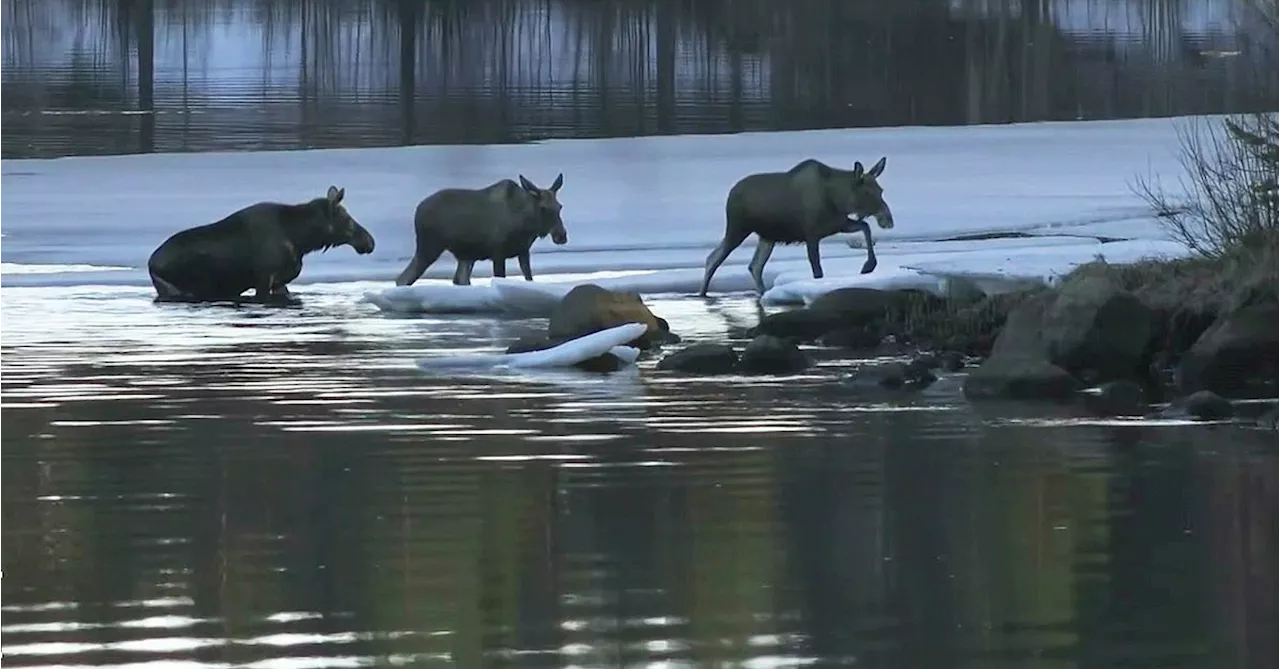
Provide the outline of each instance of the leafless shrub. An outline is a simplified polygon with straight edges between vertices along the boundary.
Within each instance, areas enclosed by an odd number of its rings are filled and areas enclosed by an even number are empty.
[[[1135,190],[1154,210],[1171,236],[1206,258],[1261,254],[1274,257],[1277,241],[1277,118],[1271,113],[1232,116],[1220,121],[1196,117],[1178,128],[1179,162],[1185,173],[1178,179],[1181,191],[1170,193],[1158,180],[1138,179]]]

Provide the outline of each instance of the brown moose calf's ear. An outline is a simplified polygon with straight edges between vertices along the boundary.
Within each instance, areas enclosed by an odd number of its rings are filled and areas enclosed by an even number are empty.
[[[553,192],[557,192],[562,186],[564,181],[563,172],[557,175],[555,180],[550,187],[549,190]]]
[[[518,175],[521,186],[527,191],[536,195],[540,190],[539,188],[522,175]]]

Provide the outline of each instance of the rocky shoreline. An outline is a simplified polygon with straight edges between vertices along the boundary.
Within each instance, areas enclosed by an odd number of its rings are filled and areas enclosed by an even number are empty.
[[[1234,409],[1228,400],[1277,398],[1277,310],[1275,265],[1265,260],[1250,268],[1228,272],[1219,264],[1197,259],[1118,266],[1096,263],[1080,267],[1054,287],[990,296],[966,292],[945,299],[915,290],[840,289],[824,295],[805,308],[765,316],[753,333],[776,346],[810,342],[849,350],[861,357],[915,354],[911,361],[884,375],[882,386],[911,388],[927,386],[933,369],[946,365],[953,370],[971,360],[976,366],[964,378],[963,393],[970,400],[1080,401],[1098,413],[1113,415],[1151,415],[1153,404],[1170,404],[1164,413],[1206,419],[1229,418]],[[658,369],[699,371],[670,357]],[[1274,427],[1274,409],[1261,421]]]
[[[799,345],[816,344],[850,358],[896,357],[907,361],[857,365],[849,380],[856,384],[907,391],[929,387],[941,373],[969,369],[963,381],[963,395],[972,401],[1000,400],[1078,402],[1103,415],[1145,416],[1158,414],[1153,405],[1168,405],[1162,413],[1208,420],[1228,418],[1235,412],[1231,400],[1277,398],[1277,293],[1275,265],[1261,264],[1242,274],[1199,259],[1116,266],[1098,262],[1080,267],[1055,286],[990,296],[960,286],[946,298],[915,290],[837,289],[804,307],[770,314],[748,333],[753,338],[740,351],[726,343],[695,343],[681,347],[666,346],[680,341],[667,322],[652,313],[637,294],[617,293],[589,284],[574,288],[552,315],[547,339],[517,342],[508,352],[534,350],[628,321],[649,324],[648,335],[632,344],[660,358],[655,368],[662,373],[707,375],[730,374],[761,375],[798,374],[813,365],[813,358]],[[581,369],[606,372],[619,368],[603,357],[580,364]],[[1275,426],[1275,408],[1260,421]]]

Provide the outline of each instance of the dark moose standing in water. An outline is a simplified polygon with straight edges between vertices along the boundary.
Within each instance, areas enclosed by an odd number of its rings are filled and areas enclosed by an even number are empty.
[[[568,240],[557,195],[565,180],[561,172],[548,189],[541,189],[520,174],[518,184],[507,178],[481,189],[445,188],[426,197],[417,206],[414,217],[415,253],[408,265],[395,281],[398,286],[412,285],[447,249],[458,261],[453,280],[454,285],[469,285],[474,265],[479,260],[492,260],[494,277],[506,277],[506,258],[517,257],[524,279],[533,281],[529,250],[535,241],[549,234],[556,245],[564,245]]]
[[[859,161],[852,170],[837,169],[814,159],[805,159],[786,172],[757,173],[744,177],[731,188],[725,205],[726,225],[723,240],[707,257],[704,277],[699,295],[706,296],[713,275],[726,258],[753,233],[758,237],[756,251],[748,267],[759,294],[764,292],[763,271],[776,244],[805,244],[814,279],[823,277],[819,247],[821,240],[840,232],[863,232],[868,259],[861,270],[863,274],[872,272],[877,264],[869,225],[863,219],[868,216],[874,217],[881,228],[893,228],[892,212],[885,202],[877,178],[884,170],[887,157],[883,157],[867,172]],[[850,215],[858,217],[854,221],[847,220]]]
[[[353,219],[341,203],[346,190],[330,186],[326,195],[301,204],[262,202],[245,207],[216,222],[177,232],[160,245],[149,258],[148,269],[159,301],[201,302],[206,301],[236,301],[246,290],[255,289],[257,299],[289,298],[288,284],[300,274],[305,254],[347,244],[360,254],[370,254],[376,244],[370,232]]]

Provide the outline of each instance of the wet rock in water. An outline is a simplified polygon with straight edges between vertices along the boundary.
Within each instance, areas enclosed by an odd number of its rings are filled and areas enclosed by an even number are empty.
[[[963,384],[963,394],[970,399],[995,399],[1058,400],[1070,398],[1081,386],[1080,382],[1067,371],[1036,356],[1014,356],[1006,355],[989,359],[969,373]]]
[[[925,388],[935,382],[938,378],[932,371],[937,368],[936,364],[918,358],[910,361],[904,366],[905,374],[904,379],[906,388],[916,390]]]
[[[987,332],[978,333],[971,335],[956,335],[946,338],[942,343],[942,348],[959,352],[968,355],[979,357],[985,357],[990,355],[999,331],[994,329]]]
[[[912,359],[911,363],[922,366],[928,370],[932,370],[937,369],[941,366],[941,362],[936,354],[927,352],[918,354]]]
[[[801,341],[813,341],[840,326],[834,314],[804,308],[778,312],[764,317],[752,331],[752,335],[768,335],[785,339],[795,339]]]
[[[938,379],[926,365],[913,361],[908,363],[894,362],[862,365],[845,381],[855,386],[882,388],[892,390],[920,390],[927,387]]]
[[[1110,381],[1099,386],[1095,394],[1086,395],[1086,404],[1094,411],[1102,415],[1121,416],[1138,416],[1145,415],[1149,409],[1146,393],[1142,386],[1132,381]]]
[[[738,363],[738,356],[732,347],[727,345],[704,343],[690,346],[666,356],[656,365],[658,370],[683,372],[694,374],[726,374],[734,372]]]
[[[1193,418],[1200,420],[1222,420],[1230,418],[1234,415],[1234,408],[1228,400],[1209,390],[1199,390],[1183,398],[1177,403],[1180,409]]]
[[[1273,406],[1272,408],[1257,418],[1256,421],[1257,426],[1266,429],[1273,431],[1277,431],[1277,424],[1280,419],[1280,410]]]
[[[945,351],[938,356],[939,366],[944,372],[956,372],[964,369],[966,363],[964,354],[958,351],[950,350],[952,351]]]
[[[739,360],[739,367],[742,372],[756,374],[787,374],[800,372],[808,368],[811,363],[807,355],[793,343],[772,335],[758,335],[745,348]]]
[[[653,314],[637,293],[611,291],[594,284],[579,284],[569,291],[551,313],[548,325],[548,339],[555,341],[565,341],[628,323],[640,323],[646,325],[647,331],[629,345],[648,350],[660,344],[678,341],[679,337],[671,333],[667,322]]]
[[[1248,398],[1274,396],[1277,382],[1278,310],[1275,304],[1260,304],[1248,306],[1222,316],[1201,335],[1181,359],[1174,375],[1178,389],[1185,393],[1201,390],[1210,390],[1229,397]]]
[[[626,364],[619,358],[609,353],[606,353],[599,356],[582,361],[574,365],[575,368],[591,372],[609,373],[617,371],[623,368]]]
[[[818,340],[821,345],[854,350],[866,350],[875,348],[880,344],[883,338],[880,328],[874,325],[864,325],[866,326],[843,327],[825,334]]]
[[[562,342],[549,340],[546,336],[529,335],[520,338],[508,346],[505,353],[510,354],[523,353],[544,350],[555,346]]]

